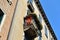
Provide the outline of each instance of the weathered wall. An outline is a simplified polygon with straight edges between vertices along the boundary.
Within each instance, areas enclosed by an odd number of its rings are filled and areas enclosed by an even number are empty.
[[[14,17],[11,28],[9,36],[9,38],[7,39],[12,40],[23,40],[23,19],[26,12],[27,14],[26,8],[27,10],[27,1],[25,0],[18,0],[18,1],[15,13]]]
[[[10,26],[12,19],[12,18],[14,11],[16,3],[16,0],[12,0],[13,4],[12,2],[12,5],[8,5],[10,4],[6,1],[8,0],[0,0],[0,9],[4,12],[5,18],[4,22],[2,23],[4,24],[0,24],[0,28],[1,26],[0,31],[1,29],[0,34],[0,40],[7,40],[7,38]]]

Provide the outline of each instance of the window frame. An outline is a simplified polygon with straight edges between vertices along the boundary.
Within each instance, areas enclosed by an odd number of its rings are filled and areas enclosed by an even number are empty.
[[[2,29],[2,27],[3,26],[6,16],[6,14],[3,9],[0,8],[1,10],[4,14],[0,24],[0,33]]]

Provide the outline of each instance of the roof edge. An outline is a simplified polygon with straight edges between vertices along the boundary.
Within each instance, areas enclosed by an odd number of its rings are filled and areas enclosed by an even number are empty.
[[[43,18],[48,28],[51,33],[51,34],[55,40],[57,40],[57,38],[50,24],[50,22],[49,22],[47,17],[44,11],[40,2],[38,1],[40,0],[34,0],[39,10],[40,11]]]

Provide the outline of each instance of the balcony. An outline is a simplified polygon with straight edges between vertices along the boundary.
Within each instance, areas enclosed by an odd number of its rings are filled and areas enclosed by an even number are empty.
[[[42,26],[39,21],[37,17],[38,16],[34,14],[30,14],[25,17],[24,18],[24,26],[23,26],[25,34],[29,35],[28,36],[28,37],[33,38],[34,38],[38,36],[38,32],[36,31],[41,30],[42,30]]]
[[[28,0],[27,5],[31,12],[34,12],[34,8],[31,2],[29,1]]]

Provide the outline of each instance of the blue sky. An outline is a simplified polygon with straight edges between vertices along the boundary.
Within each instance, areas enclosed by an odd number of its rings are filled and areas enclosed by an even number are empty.
[[[59,40],[60,40],[60,0],[40,0],[40,1],[45,12],[50,23],[58,39]]]

